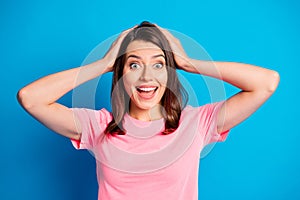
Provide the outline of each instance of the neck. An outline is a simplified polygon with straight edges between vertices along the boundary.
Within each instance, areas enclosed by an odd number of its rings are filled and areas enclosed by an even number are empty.
[[[157,120],[163,118],[163,116],[161,110],[161,105],[157,105],[150,109],[142,109],[137,107],[133,105],[130,105],[130,108],[129,115],[134,118],[143,121],[150,121]]]

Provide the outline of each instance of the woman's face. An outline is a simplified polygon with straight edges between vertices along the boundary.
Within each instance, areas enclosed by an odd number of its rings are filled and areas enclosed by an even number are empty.
[[[167,81],[167,72],[166,65],[165,56],[162,50],[157,46],[152,43],[148,42],[142,41],[137,40],[130,43],[127,48],[126,55],[125,63],[123,71],[123,81],[125,89],[131,99],[130,112],[132,109],[139,110],[149,110],[159,104],[164,93],[166,89]]]

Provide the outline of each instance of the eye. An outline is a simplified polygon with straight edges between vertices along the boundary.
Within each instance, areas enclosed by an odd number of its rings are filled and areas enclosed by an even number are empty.
[[[161,63],[157,63],[153,66],[155,69],[159,69],[163,68],[164,65]]]
[[[136,63],[132,63],[128,66],[130,66],[130,69],[135,70],[140,68],[140,65]]]

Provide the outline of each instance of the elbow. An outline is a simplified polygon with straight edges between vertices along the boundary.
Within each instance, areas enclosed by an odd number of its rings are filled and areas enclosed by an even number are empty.
[[[268,70],[268,72],[262,77],[261,78],[260,83],[257,85],[255,90],[252,91],[255,93],[256,93],[258,99],[264,99],[264,101],[270,97],[272,96],[272,95],[276,90],[280,80],[280,76],[278,72],[272,70]]]
[[[271,70],[269,76],[268,81],[269,79],[268,84],[268,92],[273,93],[274,93],[277,88],[278,85],[280,80],[280,76],[278,72],[276,71]]]
[[[30,109],[32,107],[32,103],[30,103],[29,97],[30,95],[26,89],[27,88],[23,88],[19,90],[17,94],[17,99],[20,105],[26,110]]]

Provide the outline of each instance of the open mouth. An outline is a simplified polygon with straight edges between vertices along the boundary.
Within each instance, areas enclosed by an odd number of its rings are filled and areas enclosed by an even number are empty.
[[[156,90],[157,92],[158,87],[154,86],[140,86],[136,87],[136,89],[137,90],[140,97],[144,99],[150,99],[154,97]]]
[[[137,91],[140,92],[146,92],[147,93],[155,91],[154,92],[158,89],[158,87],[150,86],[148,87],[136,87]]]

